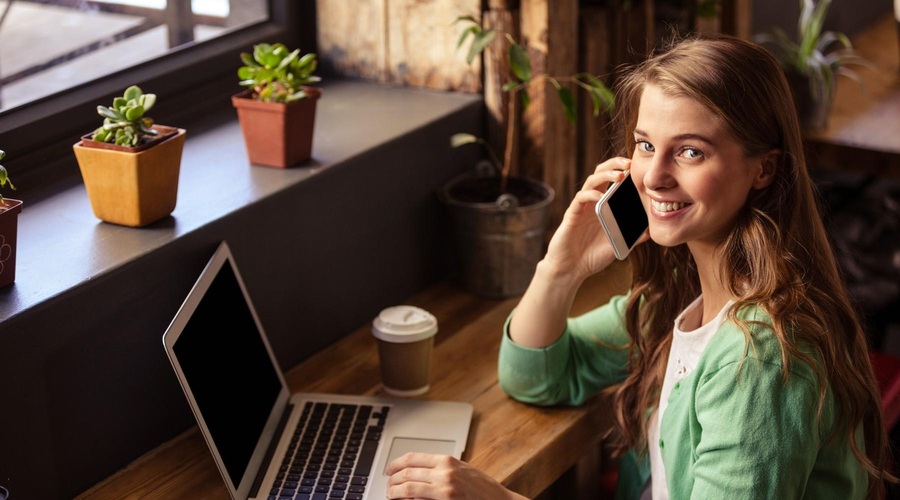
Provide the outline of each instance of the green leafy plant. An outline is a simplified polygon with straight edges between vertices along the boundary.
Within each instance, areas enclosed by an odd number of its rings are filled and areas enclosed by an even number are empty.
[[[289,51],[286,46],[280,43],[270,44],[265,43],[255,45],[252,55],[246,52],[240,54],[243,65],[238,71],[240,85],[252,88],[255,99],[266,102],[288,103],[305,98],[307,94],[303,87],[320,82],[320,77],[314,75],[317,65],[316,53],[308,53],[300,58],[300,50]]]
[[[758,34],[754,38],[757,42],[775,46],[773,53],[779,60],[786,72],[792,72],[808,78],[811,94],[815,100],[830,102],[833,97],[837,74],[842,74],[862,85],[859,75],[846,67],[849,63],[871,68],[871,63],[856,53],[848,37],[843,33],[831,31],[822,31],[825,18],[832,0],[800,0],[801,11],[798,22],[798,33],[796,41],[790,39],[781,29],[775,28],[769,33]]]
[[[154,106],[156,99],[156,94],[144,94],[138,86],[132,85],[126,89],[122,97],[115,97],[112,107],[97,106],[98,114],[104,118],[103,125],[95,130],[92,135],[92,140],[99,142],[112,143],[120,146],[135,147],[139,145],[144,137],[157,136],[157,131],[152,129],[153,120],[144,114]]]
[[[9,177],[8,172],[1,164],[0,167],[0,187],[6,187],[8,184],[11,189],[15,190],[15,188],[11,181]],[[7,154],[2,150],[0,150],[0,160],[3,160]],[[4,199],[1,193],[0,195],[0,202],[3,202]]]
[[[588,92],[592,100],[594,116],[598,116],[602,108],[611,113],[615,107],[615,99],[612,91],[596,76],[585,72],[563,77],[549,75],[545,73],[533,74],[531,62],[526,50],[507,33],[502,33],[509,43],[508,55],[512,78],[502,86],[504,91],[519,94],[523,107],[530,105],[530,98],[527,90],[529,85],[546,80],[554,87],[566,117],[571,123],[575,123],[577,119],[574,95],[569,88],[563,86],[562,83],[571,82]],[[470,65],[476,56],[482,53],[498,34],[496,30],[483,28],[477,20],[471,16],[461,16],[455,22],[468,22],[468,27],[461,32],[457,47],[461,47],[471,36],[472,40],[466,59]]]
[[[568,76],[554,76],[544,73],[535,74],[526,49],[507,33],[501,34],[509,43],[508,58],[511,74],[508,81],[502,85],[502,90],[509,93],[511,102],[517,94],[524,110],[531,102],[528,92],[530,85],[547,81],[553,86],[566,117],[570,123],[575,124],[577,120],[576,102],[573,92],[563,83],[571,83],[585,90],[592,100],[594,116],[599,116],[602,109],[611,114],[615,111],[615,96],[599,77],[586,72],[579,73]],[[506,149],[502,163],[487,141],[469,134],[456,134],[451,137],[451,146],[455,147],[475,143],[481,144],[489,153],[492,163],[500,169],[501,185],[501,192],[505,192],[511,163],[512,147],[511,135],[518,117],[511,111],[507,124],[507,134]],[[467,27],[461,32],[457,45],[458,50],[471,38],[466,60],[470,64],[495,40],[499,32],[492,29],[485,29],[473,16],[460,16],[453,23],[465,23]]]

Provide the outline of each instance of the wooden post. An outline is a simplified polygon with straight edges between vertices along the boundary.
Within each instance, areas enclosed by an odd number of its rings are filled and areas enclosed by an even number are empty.
[[[602,108],[598,117],[593,115],[593,101],[583,92],[579,92],[578,144],[578,163],[580,167],[576,179],[576,189],[579,189],[585,178],[594,172],[595,166],[611,156],[611,150],[609,134],[609,115]],[[611,71],[610,58],[611,54],[609,22],[610,14],[609,9],[596,7],[582,7],[579,16],[580,25],[579,52],[581,70],[601,77],[607,85],[611,85],[611,78],[605,76]]]
[[[528,88],[531,103],[522,116],[523,129],[521,134],[520,157],[523,175],[542,179],[556,191],[556,198],[550,212],[549,231],[553,233],[573,195],[577,167],[575,126],[568,122],[558,100],[556,88],[544,79]],[[545,73],[551,76],[568,77],[577,73],[577,44],[578,0],[557,0],[552,3],[552,9],[548,0],[522,0],[520,7],[522,42],[531,59],[533,75]],[[574,86],[563,83],[568,87],[574,92]]]
[[[165,21],[168,31],[168,41],[171,49],[194,40],[193,29],[194,27],[191,0],[168,0],[165,13]]]
[[[612,0],[613,7],[610,18],[611,62],[614,67],[624,64],[630,64],[642,60],[652,47],[654,28],[654,8],[652,0],[634,0],[628,8],[624,7],[623,0]]]
[[[723,0],[721,4],[721,10],[720,14],[721,18],[721,32],[746,39],[751,36],[752,25],[752,0]]]

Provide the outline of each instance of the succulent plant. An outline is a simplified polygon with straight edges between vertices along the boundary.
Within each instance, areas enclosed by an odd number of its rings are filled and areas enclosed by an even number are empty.
[[[93,132],[92,140],[129,147],[134,147],[139,145],[144,136],[156,136],[158,132],[151,128],[154,120],[143,115],[152,108],[156,101],[156,94],[144,94],[138,86],[132,85],[126,89],[123,96],[114,99],[112,107],[97,106],[98,114],[104,117],[103,125]]]
[[[4,187],[8,184],[11,189],[15,190],[14,186],[10,180],[7,170],[0,164],[0,187]],[[0,150],[0,161],[7,155],[3,150]],[[4,201],[2,194],[0,194],[0,202]]]
[[[240,55],[244,65],[238,69],[239,85],[253,88],[255,99],[266,102],[286,103],[305,98],[307,94],[303,87],[321,81],[320,77],[314,75],[317,65],[316,56],[313,52],[300,57],[300,50],[289,51],[286,46],[280,43],[270,44],[265,43],[255,45],[252,55],[245,52]]]

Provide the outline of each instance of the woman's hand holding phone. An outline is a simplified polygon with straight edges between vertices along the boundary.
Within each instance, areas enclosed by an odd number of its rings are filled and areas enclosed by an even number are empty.
[[[550,242],[544,261],[559,273],[568,274],[579,284],[589,276],[603,270],[617,258],[614,251],[595,214],[595,207],[611,183],[624,179],[624,172],[630,169],[631,160],[623,157],[613,157],[597,166],[594,173],[587,178],[581,190],[576,194],[567,210],[559,227]]]
[[[595,206],[611,183],[622,179],[624,171],[630,168],[631,159],[616,157],[600,164],[571,202],[559,227],[550,241],[546,255],[537,266],[534,277],[511,318],[509,333],[512,340],[520,345],[536,348],[544,347],[558,340],[563,331],[577,290],[586,278],[603,270],[616,259],[614,251],[595,214]]]

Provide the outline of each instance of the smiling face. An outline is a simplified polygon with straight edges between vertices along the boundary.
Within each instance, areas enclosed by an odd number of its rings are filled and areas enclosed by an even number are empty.
[[[647,84],[643,90],[634,134],[635,146],[631,167],[631,173],[648,214],[650,236],[658,244],[669,247],[688,242],[693,252],[702,247],[714,248],[729,232],[751,189],[766,187],[771,177],[763,170],[764,158],[748,158],[741,146],[732,136],[723,120],[703,105],[688,97],[666,95],[657,85]]]

